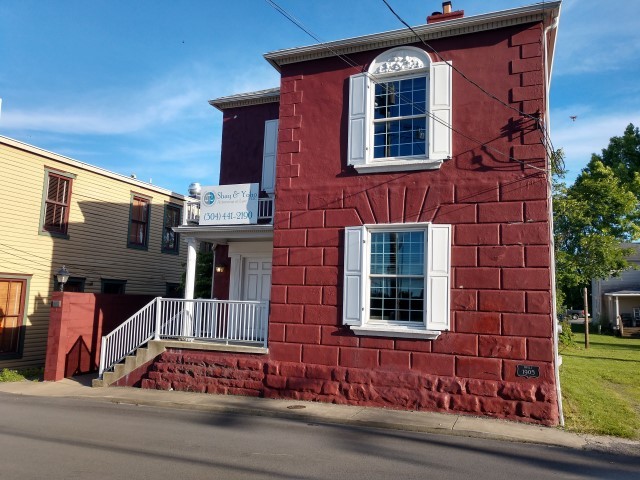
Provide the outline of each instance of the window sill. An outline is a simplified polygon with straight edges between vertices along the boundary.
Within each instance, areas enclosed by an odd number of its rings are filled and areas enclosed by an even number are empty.
[[[394,327],[384,325],[386,326],[362,326],[364,327],[353,326],[349,327],[356,335],[363,336],[380,336],[387,337],[410,338],[416,338],[430,340],[437,339],[441,333],[441,331],[421,329],[402,327]]]
[[[148,245],[144,245],[134,244],[129,243],[128,245],[127,243],[127,248],[135,250],[148,251]]]
[[[425,159],[421,160],[393,160],[377,161],[365,164],[354,165],[354,168],[360,173],[370,173],[387,172],[404,171],[427,170],[439,169],[444,161],[443,159]]]
[[[52,237],[53,238],[67,239],[68,241],[69,237],[68,233],[59,232],[43,230],[39,230],[39,235]]]

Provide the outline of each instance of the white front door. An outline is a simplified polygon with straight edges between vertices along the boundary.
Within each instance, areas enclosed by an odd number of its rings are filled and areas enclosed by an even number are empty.
[[[271,275],[272,263],[271,258],[263,257],[245,257],[244,262],[244,280],[243,285],[242,300],[265,302],[265,306],[262,310],[262,320],[258,335],[258,339],[264,339],[268,320],[271,283]]]

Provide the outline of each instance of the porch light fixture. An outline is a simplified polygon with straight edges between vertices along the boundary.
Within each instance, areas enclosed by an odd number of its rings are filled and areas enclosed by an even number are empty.
[[[67,281],[68,281],[70,274],[65,265],[63,265],[61,269],[56,273],[56,277],[58,282],[60,286],[60,291],[62,292]]]
[[[225,266],[223,265],[216,265],[215,268],[215,272],[218,273],[223,273],[225,270]]]

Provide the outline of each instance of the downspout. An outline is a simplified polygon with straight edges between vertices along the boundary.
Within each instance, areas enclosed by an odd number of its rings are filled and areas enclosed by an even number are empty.
[[[554,370],[558,410],[560,425],[564,426],[564,419],[559,367],[560,369],[561,359],[558,349],[558,330],[559,326],[558,321],[556,303],[556,296],[555,247],[553,216],[552,176],[550,160],[551,160],[548,149],[551,145],[547,145],[547,156],[549,156],[549,169],[547,177],[547,183],[549,210],[549,225],[551,244],[550,252],[552,297],[553,335],[554,363]],[[553,57],[547,69],[548,54],[547,35],[553,29],[557,29],[559,21],[560,11],[560,6],[558,12],[551,24],[544,29],[543,36],[543,61],[545,88],[545,130],[546,136],[550,138],[550,81],[553,62]],[[546,137],[543,143],[547,144]]]

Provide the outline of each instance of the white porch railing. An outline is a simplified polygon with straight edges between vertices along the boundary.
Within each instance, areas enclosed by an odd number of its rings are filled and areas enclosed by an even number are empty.
[[[258,198],[258,216],[257,221],[261,224],[273,224],[274,206],[274,198]],[[185,203],[185,207],[183,215],[183,225],[195,224],[199,224],[200,214],[200,199],[187,199]]]
[[[152,301],[110,333],[102,338],[101,346],[99,374],[110,369],[141,346],[153,339],[175,339],[208,341],[226,344],[256,344],[267,348],[268,302],[248,301],[165,299],[158,297]]]

